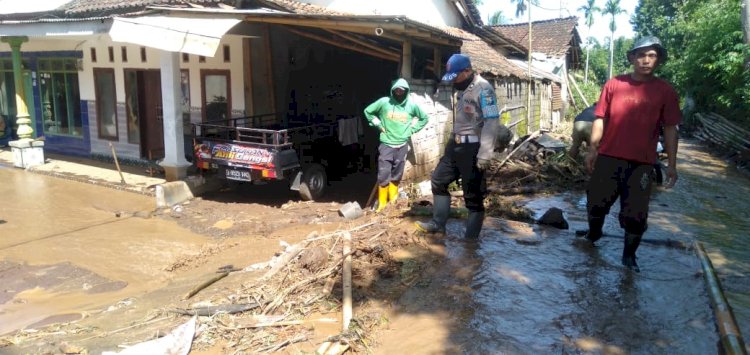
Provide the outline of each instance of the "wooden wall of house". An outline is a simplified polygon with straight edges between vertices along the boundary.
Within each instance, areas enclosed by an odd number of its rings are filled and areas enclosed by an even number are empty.
[[[553,125],[552,92],[552,83],[548,81],[534,81],[531,90],[531,123],[527,122],[527,93],[529,86],[527,81],[516,77],[499,77],[489,81],[494,83],[500,107],[507,105],[509,111],[501,116],[503,124],[509,127],[516,137],[520,137],[540,129],[550,129]]]

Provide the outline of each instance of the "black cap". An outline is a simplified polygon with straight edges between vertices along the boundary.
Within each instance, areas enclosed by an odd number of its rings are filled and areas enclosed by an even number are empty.
[[[657,37],[653,36],[645,36],[640,38],[636,41],[631,49],[627,52],[628,56],[634,54],[636,50],[643,48],[653,47],[657,51],[659,58],[659,62],[663,62],[667,60],[668,55],[667,51],[664,47],[661,42]]]

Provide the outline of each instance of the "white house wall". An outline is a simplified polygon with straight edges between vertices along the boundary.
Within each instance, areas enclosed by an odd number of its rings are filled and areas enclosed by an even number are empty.
[[[78,75],[81,84],[80,95],[82,100],[95,100],[95,94],[93,85],[82,85],[86,83],[93,83],[93,68],[114,68],[117,92],[117,102],[124,104],[125,97],[124,78],[124,69],[160,69],[160,51],[152,48],[146,48],[146,62],[140,62],[140,47],[111,41],[108,36],[102,36],[101,41],[88,41],[83,47],[83,72]],[[180,69],[189,69],[190,87],[191,112],[197,110],[199,122],[200,120],[200,101],[201,97],[200,76],[200,70],[206,69],[230,70],[232,78],[241,78],[243,74],[242,61],[242,44],[240,36],[227,35],[223,38],[215,56],[205,58],[205,63],[200,63],[197,55],[189,55],[189,62],[185,63],[180,58]],[[232,80],[231,84],[232,106],[233,113],[243,113],[245,105],[244,100],[243,84],[241,80]],[[223,45],[230,45],[230,62],[224,62],[222,54]],[[108,46],[113,46],[115,51],[115,60],[112,64],[108,59]],[[121,59],[120,50],[124,45],[127,49],[128,63],[123,63]],[[91,59],[90,48],[96,48],[97,62],[93,63]]]
[[[21,47],[21,52],[34,52],[57,51],[72,51],[81,50],[80,46],[86,39],[73,40],[69,39],[57,39],[53,40],[31,37],[30,37],[28,42],[23,43]],[[0,51],[5,52],[11,52],[10,46],[6,43],[2,43],[0,46]]]
[[[118,151],[118,157],[140,159],[140,144],[128,144],[125,100],[124,69],[145,69],[160,70],[161,50],[146,48],[146,61],[142,63],[140,54],[141,46],[112,42],[108,35],[101,35],[94,39],[89,40],[78,46],[83,53],[83,69],[79,74],[80,98],[88,102],[89,114],[89,129],[91,140],[91,153],[95,155],[111,155],[109,140],[98,140],[98,127],[96,121],[96,99],[93,72],[93,68],[113,68],[115,77],[119,140],[113,143]],[[225,35],[222,40],[214,57],[206,57],[204,63],[199,63],[199,57],[191,54],[187,63],[183,61],[180,53],[180,68],[189,70],[190,92],[190,123],[202,122],[200,73],[202,69],[230,70],[232,116],[244,115],[245,103],[242,58],[242,37],[233,35]],[[230,45],[230,60],[225,62],[223,56],[223,45]],[[121,47],[126,47],[128,61],[123,63],[121,55]],[[110,46],[114,47],[114,61],[110,63],[108,52]],[[92,62],[91,48],[96,48],[97,62]],[[190,134],[187,129],[184,134]]]
[[[461,19],[457,9],[453,4],[453,1],[443,0],[385,0],[373,1],[351,0],[298,0],[301,2],[308,3],[328,8],[329,9],[341,12],[363,15],[404,15],[414,20],[428,24],[438,26],[444,26],[461,27]]]

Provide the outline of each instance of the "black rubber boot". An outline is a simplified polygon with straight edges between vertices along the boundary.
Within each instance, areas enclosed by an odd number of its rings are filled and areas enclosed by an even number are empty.
[[[445,227],[449,215],[451,198],[450,196],[434,195],[433,198],[433,216],[432,220],[425,222],[419,221],[415,223],[418,230],[427,233],[445,233]]]
[[[467,218],[465,237],[467,239],[476,239],[479,237],[483,223],[484,216],[484,212],[470,211]]]
[[[631,270],[636,272],[640,272],[639,266],[636,261],[636,251],[638,248],[641,241],[642,236],[637,234],[626,233],[624,239],[624,243],[622,261],[622,265]]]
[[[585,238],[591,242],[592,244],[601,239],[603,233],[602,230],[604,222],[604,217],[589,217],[588,220],[589,226],[589,230],[585,236]]]

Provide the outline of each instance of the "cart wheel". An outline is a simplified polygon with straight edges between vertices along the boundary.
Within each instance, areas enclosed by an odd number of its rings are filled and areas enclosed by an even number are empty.
[[[306,201],[315,200],[321,197],[324,193],[325,188],[327,184],[327,178],[325,170],[323,166],[318,164],[312,164],[307,166],[303,169],[299,191],[302,200]]]

